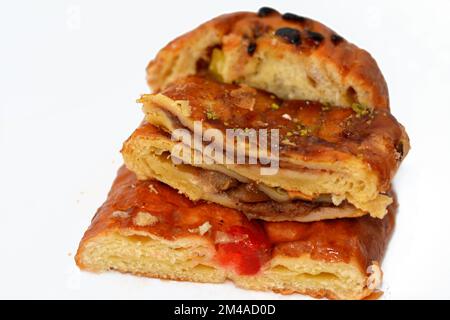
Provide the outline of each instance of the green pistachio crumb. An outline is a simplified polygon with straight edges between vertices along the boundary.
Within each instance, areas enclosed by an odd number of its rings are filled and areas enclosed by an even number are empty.
[[[220,118],[214,113],[215,112],[211,110],[207,110],[206,113],[207,119],[212,120],[216,120]]]
[[[285,145],[295,146],[295,143],[292,142],[287,138],[284,139],[280,142]]]
[[[272,103],[271,105],[271,109],[273,110],[277,110],[281,107],[276,103]]]
[[[306,128],[305,128],[301,130],[300,131],[300,135],[302,136],[306,136],[310,134],[310,130]]]
[[[302,124],[297,124],[297,130],[298,128],[297,134],[298,134],[303,137],[306,136],[307,136],[311,133],[311,129]]]
[[[358,118],[365,115],[369,114],[369,109],[365,106],[359,103],[353,103],[351,107],[356,114],[356,118],[357,116]]]

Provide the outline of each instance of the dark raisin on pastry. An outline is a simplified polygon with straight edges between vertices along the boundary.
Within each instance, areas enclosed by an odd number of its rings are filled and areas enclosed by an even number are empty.
[[[340,43],[344,40],[343,37],[340,36],[336,34],[332,34],[330,38],[332,42],[334,45],[338,45]]]
[[[299,30],[291,28],[285,27],[276,30],[275,35],[281,38],[282,38],[288,42],[295,45],[300,45],[301,43],[301,35]]]
[[[307,31],[307,35],[309,39],[311,39],[314,43],[314,44],[318,45],[324,40],[324,36],[321,34],[317,32],[311,31]]]
[[[306,20],[306,18],[292,13],[286,13],[282,15],[282,17],[284,20],[297,22],[301,23],[304,23]]]
[[[248,45],[247,49],[247,53],[251,56],[253,55],[255,51],[257,46],[256,47],[256,43],[252,42]]]
[[[261,7],[258,11],[258,13],[257,13],[259,17],[264,17],[269,16],[269,15],[278,13],[278,11],[272,8],[268,7]]]

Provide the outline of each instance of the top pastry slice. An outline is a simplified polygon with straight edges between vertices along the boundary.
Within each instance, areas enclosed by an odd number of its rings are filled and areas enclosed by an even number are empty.
[[[341,108],[306,100],[283,100],[272,94],[243,85],[225,84],[202,76],[191,76],[174,81],[159,93],[146,95],[141,98],[147,122],[165,132],[167,137],[148,139],[149,145],[138,147],[136,143],[140,135],[133,135],[125,144],[123,151],[126,165],[142,179],[156,176],[151,172],[152,162],[148,158],[145,166],[138,166],[136,162],[152,155],[167,152],[174,158],[173,147],[178,143],[174,138],[177,128],[193,134],[197,122],[204,130],[212,129],[223,133],[223,142],[213,138],[208,144],[204,140],[199,149],[193,140],[187,141],[188,147],[192,149],[192,158],[187,159],[188,165],[220,173],[240,182],[250,183],[273,200],[283,203],[296,200],[331,203],[335,205],[346,203],[374,217],[382,218],[386,213],[386,207],[393,201],[388,194],[391,181],[400,163],[409,150],[409,141],[404,129],[386,109]],[[261,169],[268,166],[258,162],[252,164],[231,162],[225,152],[222,162],[196,162],[193,155],[200,153],[204,159],[211,155],[206,153],[205,145],[221,145],[223,151],[232,143],[238,151],[236,136],[227,137],[227,129],[239,129],[243,135],[263,129],[278,129],[278,169],[273,174],[261,174]],[[251,140],[249,136],[243,138],[246,154],[251,156]],[[256,141],[258,155],[262,150],[261,140]],[[274,154],[269,152],[269,158]]]
[[[371,109],[389,109],[389,99],[387,86],[383,76],[375,61],[368,52],[351,43],[323,24],[310,18],[290,13],[281,14],[270,8],[262,8],[257,12],[238,12],[219,16],[205,23],[172,41],[160,51],[147,67],[147,82],[153,90],[159,91],[175,80],[191,75],[211,72],[224,83],[239,83],[270,92],[283,99],[313,100],[342,107],[350,107],[354,103],[359,103]]]

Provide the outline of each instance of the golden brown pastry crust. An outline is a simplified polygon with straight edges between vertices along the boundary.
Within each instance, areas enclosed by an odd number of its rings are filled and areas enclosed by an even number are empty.
[[[75,259],[80,268],[95,271],[115,270],[160,278],[206,282],[221,282],[230,277],[237,285],[247,288],[288,293],[300,292],[318,297],[341,298],[362,298],[370,294],[374,289],[369,283],[368,267],[378,267],[377,262],[382,260],[386,246],[392,232],[396,206],[391,205],[389,215],[382,219],[373,219],[369,217],[310,223],[285,222],[281,223],[250,221],[242,214],[235,210],[203,202],[194,203],[166,185],[156,181],[140,181],[126,168],[122,166],[105,203],[99,208],[81,242]],[[188,262],[198,259],[200,264],[176,271],[161,272],[161,267],[178,268],[184,261],[174,263],[181,252],[187,252]],[[111,238],[125,241],[124,255],[114,247],[108,247],[105,241]],[[162,256],[158,250],[146,252],[143,248],[150,243],[165,248],[177,245]],[[150,261],[150,267],[133,270],[132,259]],[[301,273],[294,279],[296,268],[307,269],[308,274]],[[286,267],[293,268],[286,273]],[[320,287],[313,287],[320,282]]]
[[[218,75],[226,82],[242,82],[256,88],[265,89],[285,98],[292,99],[305,99],[321,101],[343,106],[349,106],[355,102],[374,108],[389,108],[389,101],[387,85],[375,61],[369,53],[350,43],[322,24],[309,18],[282,15],[275,13],[263,16],[250,12],[238,12],[219,16],[172,41],[158,53],[155,59],[150,62],[147,68],[148,83],[155,91],[159,91],[172,81],[187,75],[203,72],[211,61],[211,51],[215,48],[220,49],[225,59]],[[301,43],[290,41],[283,32],[278,31],[282,28],[291,28],[300,33]],[[303,87],[295,93],[290,92],[287,85]],[[296,70],[297,74],[290,79],[289,70]],[[279,86],[275,85],[277,81],[282,81]],[[298,66],[304,66],[299,69],[292,69]],[[281,64],[289,62],[287,67]],[[281,70],[282,74],[278,74],[276,70]],[[262,79],[270,75],[270,79]]]

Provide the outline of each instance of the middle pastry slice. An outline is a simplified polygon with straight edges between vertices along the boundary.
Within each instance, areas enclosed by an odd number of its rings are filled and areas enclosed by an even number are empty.
[[[304,222],[347,217],[356,217],[368,214],[374,217],[383,218],[392,199],[389,193],[390,183],[399,165],[409,150],[408,138],[403,128],[387,110],[367,109],[360,105],[349,108],[325,105],[313,101],[295,100],[284,101],[271,94],[242,85],[224,84],[202,76],[190,76],[174,82],[158,93],[141,96],[140,101],[146,115],[145,120],[125,143],[122,152],[126,166],[142,180],[154,178],[169,185],[193,200],[205,200],[240,210],[249,217],[272,221],[299,221]]]

